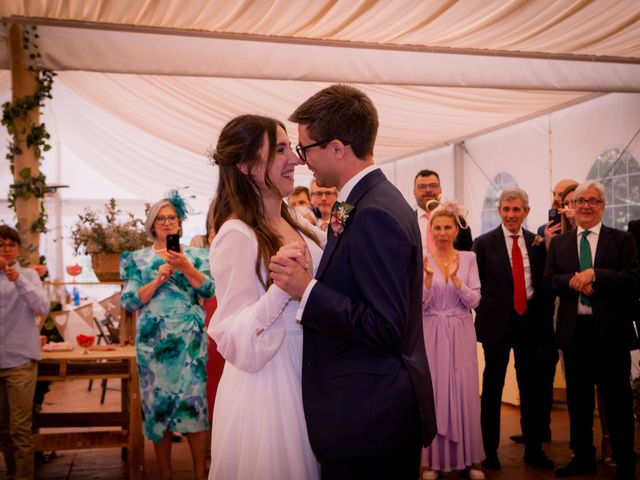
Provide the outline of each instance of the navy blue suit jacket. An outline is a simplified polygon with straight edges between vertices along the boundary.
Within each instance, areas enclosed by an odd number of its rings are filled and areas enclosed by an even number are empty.
[[[343,231],[338,237],[329,229],[327,245],[316,275],[318,282],[311,291],[303,313],[304,339],[302,380],[304,408],[311,444],[320,462],[385,454],[418,444],[421,425],[423,445],[428,445],[435,435],[436,425],[432,387],[423,340],[421,306],[423,274],[421,240],[415,214],[397,189],[388,181],[380,170],[374,170],[361,179],[349,195],[348,203],[354,205]]]

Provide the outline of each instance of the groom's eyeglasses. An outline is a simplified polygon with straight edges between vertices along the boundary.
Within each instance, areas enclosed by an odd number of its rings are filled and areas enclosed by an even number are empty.
[[[329,139],[322,141],[318,142],[308,145],[304,146],[299,144],[296,147],[296,152],[301,160],[305,163],[307,161],[306,154],[306,150],[313,147],[320,146],[329,143],[334,139]],[[346,146],[350,145],[349,141],[340,140],[343,145]]]

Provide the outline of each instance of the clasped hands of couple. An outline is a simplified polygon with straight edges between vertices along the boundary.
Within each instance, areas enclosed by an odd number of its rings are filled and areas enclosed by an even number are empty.
[[[0,271],[5,273],[9,281],[15,282],[19,278],[19,273],[16,269],[9,265],[7,261],[4,257],[0,257]]]
[[[271,257],[269,268],[271,278],[276,285],[291,296],[295,300],[300,300],[312,278],[307,258],[307,245],[302,241],[298,241],[282,246],[275,255]]]

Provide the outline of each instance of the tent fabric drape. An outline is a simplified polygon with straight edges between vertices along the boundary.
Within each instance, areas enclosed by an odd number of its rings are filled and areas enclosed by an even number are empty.
[[[110,162],[118,161],[133,165],[158,166],[159,158],[192,159],[184,165],[198,181],[205,165],[204,152],[217,141],[217,133],[232,116],[253,111],[285,120],[298,104],[330,82],[349,82],[368,92],[380,110],[381,125],[375,159],[380,163],[397,160],[574,103],[604,91],[640,91],[640,9],[635,1],[577,0],[556,1],[490,0],[486,2],[434,1],[312,0],[305,2],[286,0],[161,1],[133,3],[128,0],[50,0],[46,1],[6,0],[0,3],[0,14],[5,20],[37,25],[42,65],[59,71],[56,81],[68,102],[58,101],[56,91],[48,116],[59,119],[60,140],[80,158],[89,155],[93,167],[114,176],[119,167],[110,168]],[[100,143],[118,151],[117,158],[108,158]],[[7,64],[6,48],[0,47],[0,67]],[[7,76],[0,74],[0,90],[7,86]],[[88,102],[84,109],[72,104],[76,99]],[[118,127],[104,128],[105,122],[117,120]],[[63,118],[77,125],[79,129],[65,127]],[[76,120],[67,112],[76,109]]]
[[[50,0],[44,1],[22,0],[4,0],[0,5],[0,16],[17,16],[133,27],[151,27],[182,30],[198,33],[238,34],[293,39],[319,40],[376,45],[417,46],[436,48],[504,51],[511,52],[630,57],[640,58],[640,37],[637,32],[640,14],[636,0],[607,0],[536,0],[490,0],[479,2],[444,0],[429,1],[417,0],[378,1],[370,0],[311,0],[302,2],[289,0],[221,0],[213,2],[204,0],[165,0],[133,3],[129,0]]]
[[[368,48],[288,42],[182,36],[161,34],[45,26],[39,29],[43,66],[55,70],[81,70],[106,72],[238,78],[248,78],[399,85],[418,85],[518,89],[572,90],[588,91],[640,91],[640,65],[633,64],[536,58],[530,58],[392,50],[372,46]]]
[[[201,156],[217,141],[217,134],[228,120],[237,115],[247,113],[265,114],[285,120],[300,103],[328,84],[290,81],[275,82],[263,80],[122,75],[79,72],[62,72],[56,80],[100,109],[154,136]],[[481,89],[356,85],[371,96],[379,111],[381,126],[375,153],[377,161],[382,162],[404,157],[432,147],[446,143],[447,139],[463,137],[477,131],[499,124],[507,123],[524,116],[583,98],[586,94],[574,92],[508,91]],[[297,138],[297,131],[289,131],[290,137]],[[428,126],[438,124],[437,130]]]
[[[44,108],[44,119],[59,145],[108,179],[146,198],[155,197],[178,180],[210,197],[216,170],[207,164],[206,151],[217,142],[217,133],[231,117],[250,112],[286,119],[299,103],[330,82],[350,82],[369,94],[379,109],[381,124],[375,155],[379,164],[397,161],[591,98],[601,92],[640,91],[640,8],[635,0],[493,1],[482,2],[401,0],[395,1],[353,0],[219,0],[132,2],[128,0],[4,0],[0,5],[3,21],[38,25],[41,65],[57,69],[53,100]],[[0,71],[0,95],[7,97],[11,80],[7,71]],[[0,44],[0,69],[8,67],[7,49]],[[298,133],[290,128],[290,138],[294,144]]]

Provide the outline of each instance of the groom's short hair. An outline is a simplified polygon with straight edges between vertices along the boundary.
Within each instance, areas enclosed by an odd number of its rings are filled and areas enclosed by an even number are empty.
[[[370,98],[363,92],[351,86],[342,84],[336,84],[321,90],[299,106],[289,118],[290,121],[300,124],[306,125],[309,136],[313,139],[320,142],[328,142],[335,139],[350,144],[355,155],[362,159],[372,155],[377,134],[379,124],[377,111]]]

